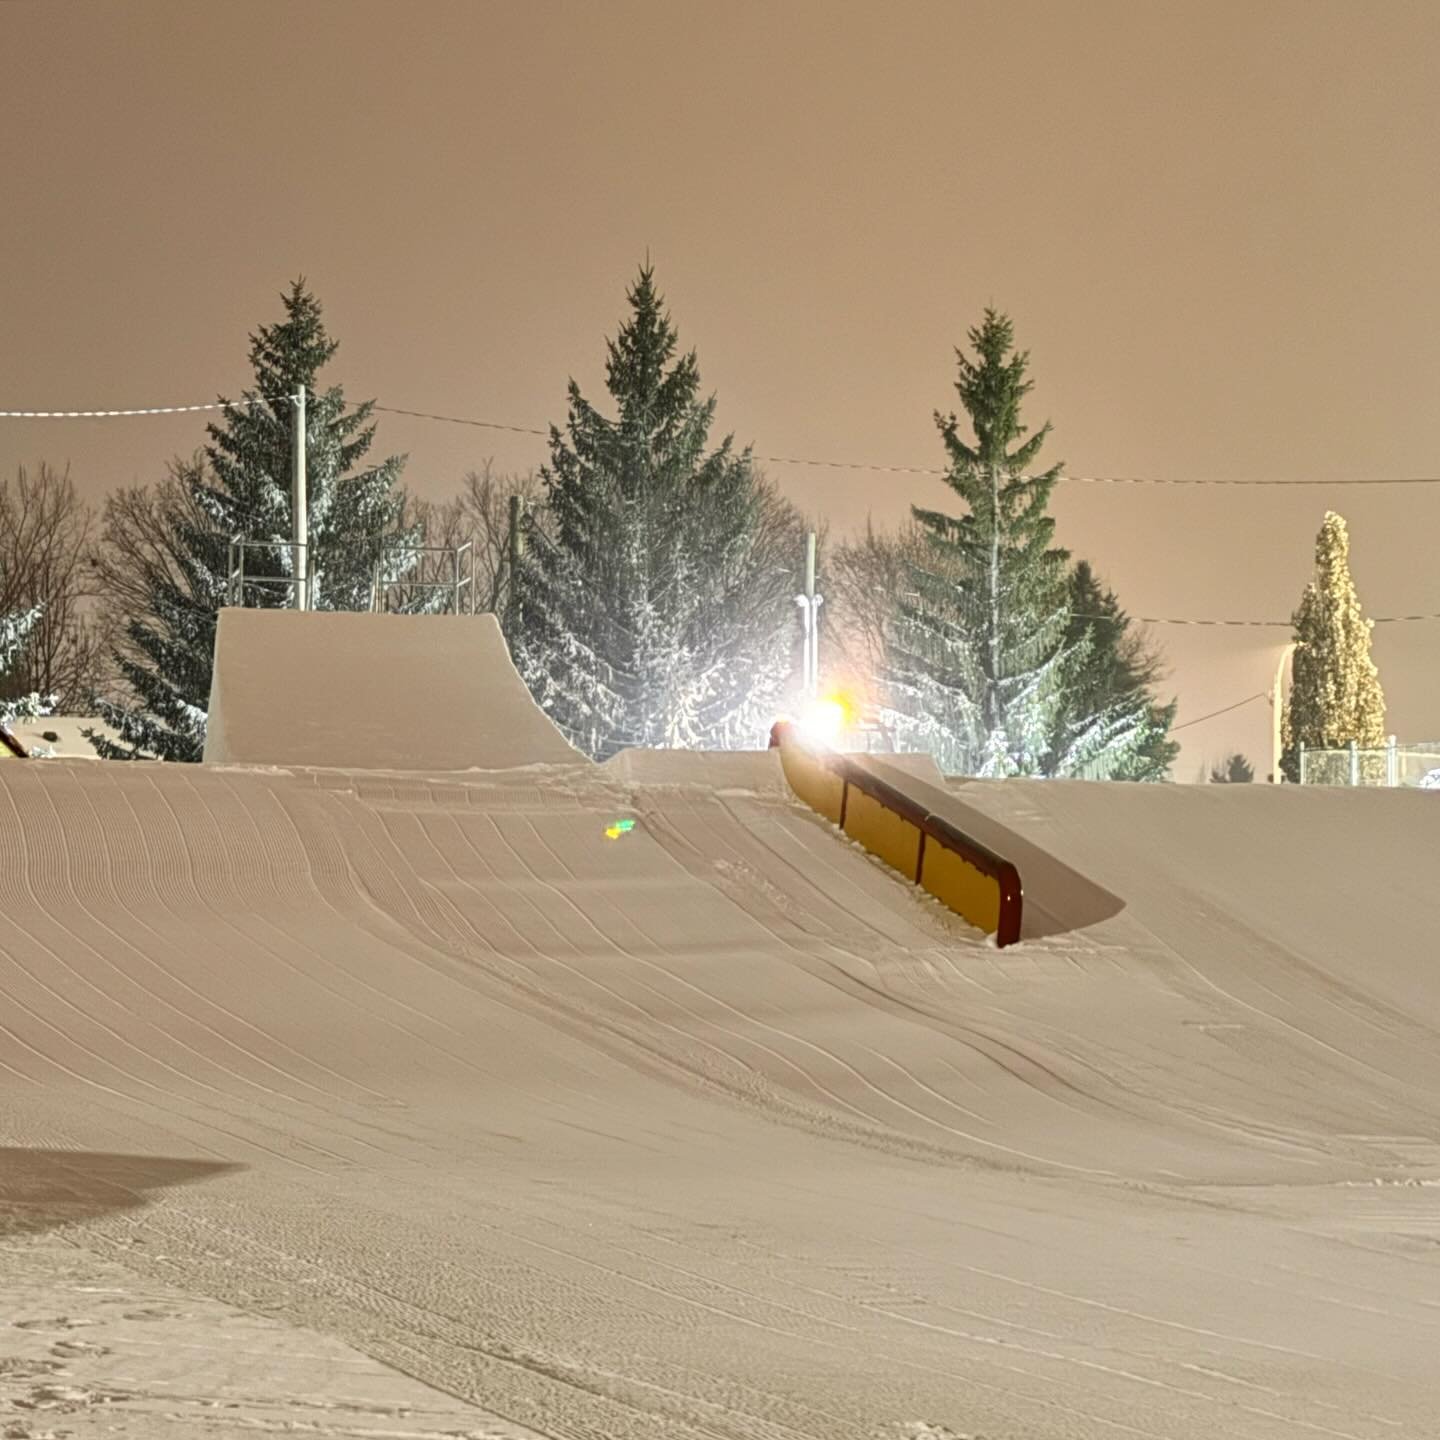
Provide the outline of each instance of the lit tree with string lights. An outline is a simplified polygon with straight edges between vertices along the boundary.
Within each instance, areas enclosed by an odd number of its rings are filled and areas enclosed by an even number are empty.
[[[1293,618],[1295,643],[1292,686],[1285,705],[1282,722],[1282,771],[1291,782],[1299,781],[1299,748],[1342,748],[1354,743],[1360,748],[1377,748],[1385,744],[1385,699],[1370,651],[1373,622],[1364,618],[1349,566],[1349,538],[1346,523],[1340,515],[1328,511],[1316,539],[1314,571]]]

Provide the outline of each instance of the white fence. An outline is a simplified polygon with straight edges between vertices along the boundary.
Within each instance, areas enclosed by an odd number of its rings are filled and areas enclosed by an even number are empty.
[[[1300,783],[1347,786],[1440,788],[1440,741],[1400,745],[1392,735],[1383,748],[1363,748],[1353,744],[1344,748],[1299,748]]]

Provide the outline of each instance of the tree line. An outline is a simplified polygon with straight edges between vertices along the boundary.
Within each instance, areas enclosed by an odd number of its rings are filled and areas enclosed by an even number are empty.
[[[293,395],[304,389],[310,598],[318,609],[371,609],[380,588],[388,608],[423,612],[451,603],[420,547],[473,543],[475,605],[499,615],[518,668],[539,704],[581,751],[600,759],[629,746],[727,748],[761,745],[773,716],[797,701],[799,618],[795,598],[808,521],[729,434],[711,441],[717,399],[703,393],[696,351],[684,351],[648,264],[626,291],[628,314],[607,348],[604,407],[569,382],[565,425],[550,427],[548,462],[521,478],[474,470],[449,501],[420,500],[403,485],[406,456],[374,457],[374,401],[350,404],[341,385],[320,379],[337,352],[317,298],[301,278],[281,296],[283,315],[250,336],[251,385],[222,407],[193,456],[174,458],[158,482],[114,490],[97,513],[79,501],[70,477],[47,466],[0,484],[0,634],[0,706],[45,706],[101,716],[110,733],[91,736],[104,757],[197,761],[203,748],[217,614],[232,598],[256,607],[290,604]],[[1158,698],[1164,663],[1092,567],[1057,544],[1047,502],[1062,466],[1039,461],[1051,426],[1028,427],[1021,410],[1032,385],[1009,318],[989,309],[957,355],[959,413],[934,413],[953,509],[914,507],[908,524],[819,547],[828,652],[893,748],[930,750],[947,773],[1164,779],[1179,748],[1169,735],[1177,702]],[[245,593],[233,597],[230,540],[247,537]],[[510,495],[521,496],[520,531],[512,534]]]

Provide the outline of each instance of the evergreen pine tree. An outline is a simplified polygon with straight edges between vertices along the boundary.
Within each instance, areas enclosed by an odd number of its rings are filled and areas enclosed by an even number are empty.
[[[525,556],[508,620],[516,662],[539,703],[577,747],[600,760],[626,747],[721,747],[761,743],[787,670],[794,625],[793,589],[773,546],[777,501],[753,469],[750,451],[734,454],[731,436],[706,453],[715,398],[699,399],[700,376],[694,351],[676,359],[677,337],[647,264],[626,296],[632,313],[607,349],[607,384],[616,418],[605,418],[570,381],[567,433],[551,428],[551,462],[541,471],[547,512],[544,524],[527,524]]]
[[[1075,657],[1067,640],[1066,551],[1050,546],[1055,524],[1045,510],[1061,465],[1032,476],[1028,473],[1050,431],[1048,423],[1028,437],[1019,410],[1033,383],[1026,379],[1028,354],[1014,351],[1012,323],[994,310],[987,310],[982,324],[968,333],[976,361],[957,350],[959,377],[955,386],[975,437],[962,439],[956,414],[934,415],[948,454],[947,482],[967,509],[958,517],[914,506],[911,512],[924,531],[930,554],[924,563],[908,565],[911,594],[899,604],[882,674],[889,693],[884,714],[902,747],[929,750],[944,771],[992,776],[1044,773],[1058,722],[1064,666]]]
[[[101,716],[121,737],[122,744],[92,735],[97,752],[108,758],[134,758],[141,753],[166,760],[197,761],[203,749],[218,610],[227,601],[231,537],[275,542],[274,551],[246,551],[247,575],[283,577],[292,573],[293,552],[281,544],[291,539],[293,412],[291,396],[305,387],[308,560],[314,609],[369,609],[376,566],[385,582],[401,577],[409,563],[402,548],[416,537],[396,528],[404,498],[396,488],[405,457],[362,465],[374,439],[373,401],[347,409],[340,385],[318,391],[317,374],[339,348],[323,326],[320,304],[300,278],[283,297],[284,319],[251,335],[250,358],[255,383],[217,424],[208,425],[207,467],[192,466],[182,472],[191,504],[170,504],[165,515],[173,530],[174,565],[154,576],[149,614],[133,617],[128,626],[129,649],[115,654],[116,665],[134,696],[134,704],[100,703]],[[278,607],[292,602],[289,585],[248,581],[242,603],[252,607]]]
[[[1161,661],[1121,607],[1113,591],[1102,584],[1087,561],[1080,560],[1068,576],[1069,623],[1067,637],[1070,649],[1052,732],[1052,748],[1045,773],[1075,774],[1094,779],[1156,781],[1164,779],[1180,748],[1169,736],[1178,703],[1159,704],[1151,693],[1163,675]]]
[[[1282,771],[1293,783],[1299,780],[1299,748],[1342,748],[1353,742],[1361,748],[1376,748],[1385,744],[1385,703],[1377,671],[1370,654],[1372,623],[1364,618],[1349,568],[1349,539],[1345,520],[1335,512],[1328,512],[1316,539],[1314,572],[1293,618],[1295,643],[1292,686],[1282,717]]]

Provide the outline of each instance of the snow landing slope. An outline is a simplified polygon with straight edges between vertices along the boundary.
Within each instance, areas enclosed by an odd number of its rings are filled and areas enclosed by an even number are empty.
[[[0,1147],[0,1176],[59,1152],[88,1209],[0,1194],[29,1230],[67,1220],[83,1245],[167,1285],[311,1328],[545,1435],[647,1440],[985,1436],[988,1440],[1434,1437],[1440,1401],[1440,933],[1431,896],[1440,807],[1431,794],[1014,783],[949,787],[942,798],[993,844],[1003,837],[1025,872],[1032,930],[1021,945],[997,952],[792,801],[771,757],[647,757],[446,775],[53,762],[0,766]]]

